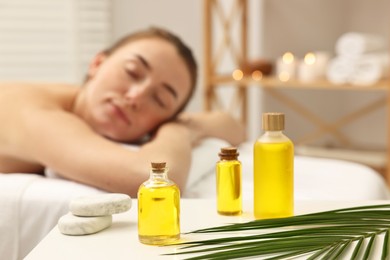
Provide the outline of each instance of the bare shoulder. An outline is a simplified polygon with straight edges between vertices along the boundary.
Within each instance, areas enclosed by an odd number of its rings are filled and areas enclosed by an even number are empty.
[[[46,114],[50,111],[61,113],[65,113],[70,110],[77,93],[77,86],[58,84],[38,84],[16,83],[0,83],[0,123],[2,126],[0,129],[0,172],[38,172],[43,168],[34,159],[31,151],[35,144],[30,146],[27,140],[37,131],[44,133],[48,127],[53,127],[46,121],[40,120],[40,118],[47,118]],[[38,143],[43,141],[41,139]]]
[[[78,86],[66,84],[30,83],[0,83],[0,105],[3,109],[7,106],[12,107],[19,106],[31,109],[31,106],[49,105],[62,107],[66,109],[71,106],[76,95],[78,90]]]
[[[71,111],[73,102],[77,94],[77,88],[69,85],[45,84],[8,83],[0,83],[0,122],[2,126],[0,129],[0,145],[9,144],[12,139],[14,144],[21,139],[26,132],[31,130],[26,126],[26,122],[37,119],[44,113],[48,111],[59,112],[67,112]]]

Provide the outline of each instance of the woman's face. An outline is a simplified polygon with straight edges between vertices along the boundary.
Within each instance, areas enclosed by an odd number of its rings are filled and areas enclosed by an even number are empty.
[[[191,84],[189,72],[184,61],[179,55],[172,44],[159,38],[146,38],[135,40],[124,45],[108,56],[101,55],[97,56],[89,71],[90,78],[80,95],[80,115],[96,132],[113,140],[129,142],[137,140],[154,129],[161,123],[173,116],[184,103],[190,92]]]

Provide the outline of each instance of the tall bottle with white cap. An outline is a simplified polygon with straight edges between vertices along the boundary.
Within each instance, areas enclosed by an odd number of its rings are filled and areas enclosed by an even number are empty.
[[[254,214],[257,219],[261,219],[287,217],[293,215],[294,201],[294,180],[293,175],[294,147],[292,142],[287,136],[283,134],[284,126],[284,113],[264,113],[262,117],[262,127],[265,132],[254,144]]]

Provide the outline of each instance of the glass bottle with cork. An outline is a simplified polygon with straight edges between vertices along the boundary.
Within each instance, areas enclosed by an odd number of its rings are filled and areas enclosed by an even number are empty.
[[[293,176],[294,146],[291,140],[283,134],[285,117],[283,113],[264,113],[262,117],[262,127],[265,132],[254,144],[254,214],[257,219],[276,218],[287,217],[293,215],[294,201],[294,178]]]
[[[180,238],[180,191],[177,185],[168,178],[168,169],[165,162],[151,162],[150,178],[141,185],[138,191],[138,232],[140,242],[151,245],[163,245],[171,243]]]
[[[219,154],[220,160],[216,165],[217,201],[217,210],[219,214],[224,215],[240,215],[242,212],[242,174],[241,163],[238,159],[238,155],[237,148],[233,147],[225,147],[227,148],[222,148]]]

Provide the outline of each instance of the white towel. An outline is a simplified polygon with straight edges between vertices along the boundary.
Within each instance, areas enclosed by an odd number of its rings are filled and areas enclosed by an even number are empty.
[[[378,53],[376,54],[368,54],[362,55],[355,61],[354,68],[353,72],[349,79],[349,82],[356,85],[368,85],[373,84],[386,77],[390,68],[389,65],[389,53]]]
[[[0,255],[2,259],[15,260],[20,259],[19,252],[20,221],[20,208],[22,197],[27,187],[34,181],[40,178],[40,176],[32,174],[0,174],[0,203],[1,207],[0,214],[0,232],[1,236],[0,243]]]
[[[327,69],[326,76],[329,81],[335,84],[341,84],[348,83],[352,74],[354,70],[354,60],[348,57],[344,56],[337,56],[330,61]]]
[[[362,86],[367,85],[374,84],[380,80],[388,76],[388,73],[390,69],[390,54],[387,52],[376,52],[378,53],[364,54],[356,56],[347,56],[343,55],[337,56],[330,61],[327,71],[327,79],[331,82],[335,84],[340,84],[349,83]]]
[[[375,51],[384,50],[386,46],[386,42],[385,42],[384,38],[374,34],[368,34],[352,32],[349,32],[344,34],[337,40],[336,45],[336,52],[338,55],[353,56],[360,55],[364,53]]]

